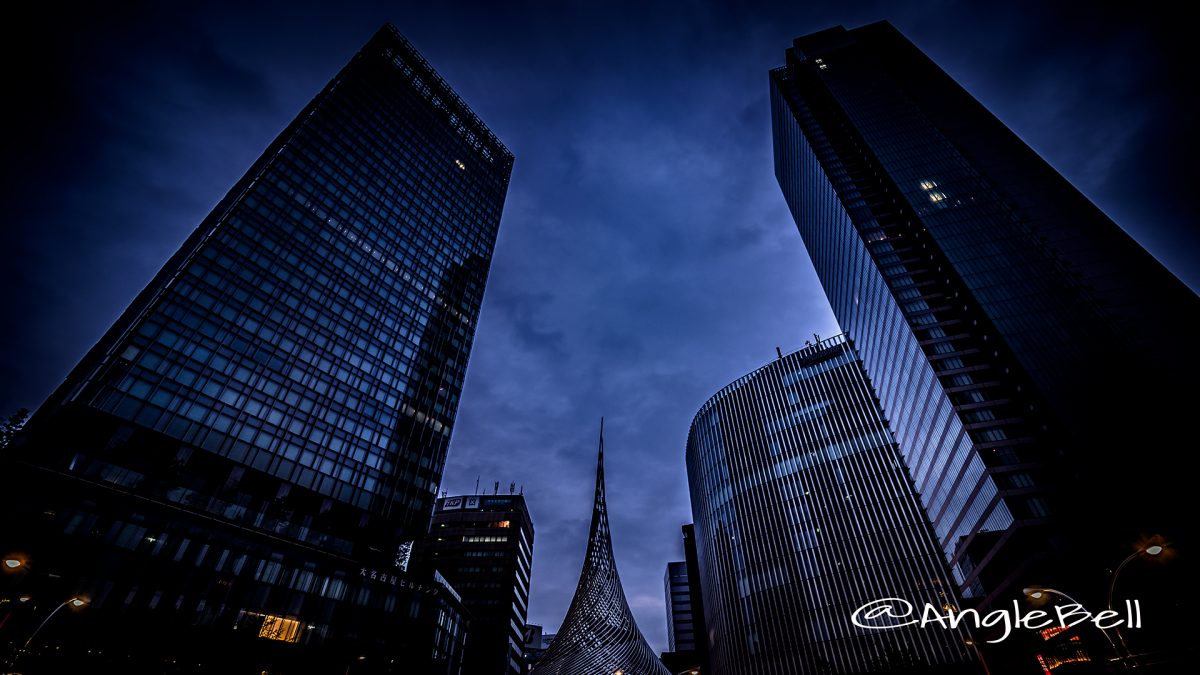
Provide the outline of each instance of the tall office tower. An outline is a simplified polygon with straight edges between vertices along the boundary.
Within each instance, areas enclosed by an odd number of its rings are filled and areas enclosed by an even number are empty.
[[[693,650],[695,645],[694,628],[687,565],[685,561],[667,562],[664,578],[664,587],[669,649],[673,652]]]
[[[644,639],[630,610],[621,584],[613,554],[605,494],[603,422],[601,428],[592,516],[587,547],[577,587],[566,616],[549,647],[532,672],[537,675],[670,675]]]
[[[464,629],[451,592],[435,578],[413,578],[405,569],[412,540],[426,533],[451,433],[514,157],[390,24],[379,31],[279,135],[38,411],[22,444],[5,457],[2,548],[26,552],[30,593],[49,604],[78,594],[88,597],[72,636],[45,627],[38,640],[58,640],[64,648],[102,642],[105,658],[176,658],[268,664],[284,659],[317,670],[321,659],[352,659],[363,668],[395,658],[414,672],[454,671]],[[346,669],[336,661],[319,666],[332,672]]]
[[[686,458],[712,671],[725,674],[853,673],[905,668],[924,673],[956,672],[969,667],[965,632],[934,627],[905,626],[887,631],[856,627],[851,617],[858,608],[883,598],[900,598],[917,607],[958,607],[955,590],[899,451],[875,399],[871,384],[851,343],[839,335],[784,356],[725,387],[706,402],[695,417],[688,436]]]
[[[1166,393],[1200,376],[1192,329],[1200,317],[1200,300],[968,93],[889,24],[879,23],[848,31],[840,27],[796,39],[783,66],[770,72],[776,176],[841,327],[854,341],[916,482],[938,539],[964,593],[985,608],[1020,597],[1022,587],[1061,584],[1086,603],[1103,603],[1112,570],[1127,555],[1147,550],[1155,538],[1184,547],[1191,530],[1183,517],[1190,473],[1178,469],[1180,439],[1190,435],[1188,397]],[[1146,602],[1177,596],[1144,587]],[[1173,600],[1152,610],[1164,625]],[[1164,576],[1184,569],[1179,559],[1162,568]],[[1117,599],[1138,590],[1127,585]]]
[[[519,675],[522,671],[534,537],[533,525],[523,496],[494,494],[445,497],[436,502],[429,536],[419,542],[423,557],[449,581],[470,613],[469,643],[464,664],[463,675]]]

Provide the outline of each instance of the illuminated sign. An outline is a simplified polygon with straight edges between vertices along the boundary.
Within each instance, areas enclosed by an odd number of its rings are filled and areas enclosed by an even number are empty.
[[[478,509],[480,506],[480,498],[477,496],[465,497],[465,509]]]
[[[451,497],[443,499],[442,508],[443,511],[454,510],[458,510],[463,508],[464,497]]]
[[[363,567],[360,570],[360,578],[379,583],[387,584],[394,587],[409,589],[419,592],[432,595],[436,595],[440,590],[436,587],[414,582],[391,573]]]

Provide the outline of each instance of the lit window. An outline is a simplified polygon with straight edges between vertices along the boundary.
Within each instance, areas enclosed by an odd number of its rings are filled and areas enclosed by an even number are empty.
[[[821,68],[822,70],[827,69],[828,65],[824,63],[823,59],[819,58],[818,58],[814,60],[820,70]]]
[[[458,167],[461,170],[465,170],[466,166],[464,162],[460,160],[456,159],[455,163]]]
[[[497,525],[498,527],[503,528],[509,528],[511,525],[510,521],[506,520],[502,521],[499,521]]]
[[[936,203],[944,201],[946,197],[943,192],[934,191],[929,193],[929,197],[932,203]]]
[[[299,638],[300,627],[300,623],[295,620],[269,615],[265,615],[258,636],[273,640],[289,642],[297,642]]]
[[[920,181],[920,187],[926,191],[931,190],[936,187],[937,187],[937,183],[930,180]]]

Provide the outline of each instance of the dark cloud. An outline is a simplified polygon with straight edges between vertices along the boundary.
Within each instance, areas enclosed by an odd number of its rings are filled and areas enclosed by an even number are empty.
[[[718,388],[810,337],[837,329],[773,178],[766,77],[794,36],[840,23],[850,27],[887,17],[1095,201],[1194,287],[1200,282],[1200,235],[1190,214],[1190,164],[1196,149],[1196,78],[1186,67],[1184,25],[1162,5],[1104,7],[1023,0],[1000,4],[934,0],[904,3],[677,3],[385,3],[154,3],[87,6],[18,27],[30,40],[4,45],[9,128],[16,130],[5,157],[6,256],[0,288],[9,319],[0,358],[0,410],[37,405],[274,136],[383,21],[393,21],[518,156],[443,485],[452,494],[512,481],[524,486],[537,530],[530,619],[553,629],[562,618],[577,580],[588,523],[599,417],[606,416],[609,492],[616,555],[639,624],[657,650],[666,647],[661,585],[665,562],[682,557],[679,526],[691,520],[682,452],[692,414]]]

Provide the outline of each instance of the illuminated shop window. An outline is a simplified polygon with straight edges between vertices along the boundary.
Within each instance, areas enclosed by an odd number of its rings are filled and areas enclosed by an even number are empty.
[[[300,623],[296,620],[270,615],[265,615],[258,636],[269,639],[290,642],[297,642],[300,634]]]

